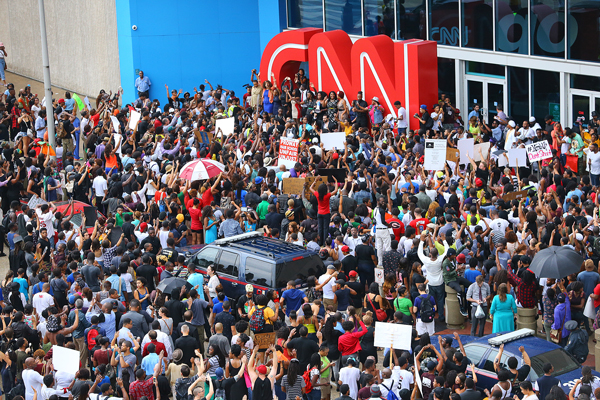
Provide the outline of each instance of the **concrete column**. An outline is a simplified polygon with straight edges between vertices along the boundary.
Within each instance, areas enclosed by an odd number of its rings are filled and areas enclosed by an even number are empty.
[[[516,329],[528,328],[536,331],[537,327],[537,323],[536,319],[537,313],[537,308],[521,308],[517,307],[517,324]]]
[[[445,285],[446,294],[445,305],[445,314],[447,327],[450,329],[460,329],[464,328],[464,323],[465,319],[460,312],[460,305],[457,296],[457,292],[449,286]]]
[[[595,337],[596,341],[595,348],[595,367],[596,371],[600,371],[600,329],[595,331]]]

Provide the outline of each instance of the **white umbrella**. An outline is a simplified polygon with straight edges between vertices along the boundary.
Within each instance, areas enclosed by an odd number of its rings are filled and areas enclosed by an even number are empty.
[[[221,163],[210,159],[200,159],[189,162],[185,165],[181,170],[179,174],[180,177],[191,181],[207,179],[217,176],[225,170],[225,166]]]

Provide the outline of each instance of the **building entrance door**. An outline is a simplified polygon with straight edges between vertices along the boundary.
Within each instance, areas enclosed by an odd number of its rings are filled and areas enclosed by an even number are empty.
[[[583,128],[587,128],[588,122],[592,117],[592,112],[596,111],[596,112],[600,113],[600,93],[596,92],[574,89],[570,89],[570,99],[569,126],[578,125],[578,121],[582,121]]]
[[[479,107],[479,116],[489,127],[497,114],[496,106],[500,106],[504,108],[507,102],[506,80],[502,79],[485,76],[466,74],[466,89],[468,112],[463,117],[468,127],[468,114],[472,112],[477,104]]]

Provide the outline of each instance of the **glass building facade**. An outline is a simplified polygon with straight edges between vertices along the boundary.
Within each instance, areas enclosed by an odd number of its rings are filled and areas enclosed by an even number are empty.
[[[477,103],[483,110],[490,121],[499,105],[519,123],[533,115],[540,122],[547,114],[569,126],[575,121],[574,116],[584,116],[587,120],[593,110],[600,110],[600,57],[600,1],[580,0],[287,0],[287,29],[312,26],[329,30],[342,29],[354,38],[384,34],[395,40],[418,39],[432,40],[438,42],[438,72],[439,92],[447,94],[459,107],[463,116]]]

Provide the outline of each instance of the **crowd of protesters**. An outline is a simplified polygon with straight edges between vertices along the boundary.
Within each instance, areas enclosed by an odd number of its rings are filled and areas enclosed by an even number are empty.
[[[589,297],[596,311],[600,308],[600,229],[598,221],[600,161],[597,117],[565,130],[548,115],[541,126],[533,117],[519,125],[498,107],[497,115],[489,126],[475,105],[465,125],[451,100],[442,94],[438,104],[421,104],[419,113],[410,117],[399,101],[386,111],[376,97],[365,99],[363,93],[319,92],[302,71],[279,82],[253,70],[244,95],[207,82],[191,92],[166,88],[167,99],[150,99],[151,78],[140,72],[133,104],[121,104],[122,91],[102,92],[84,108],[71,93],[42,103],[29,87],[19,89],[8,83],[0,105],[1,164],[0,193],[3,216],[0,232],[0,250],[8,242],[10,270],[0,284],[2,312],[2,384],[7,400],[76,398],[80,400],[120,397],[126,400],[183,399],[269,400],[330,399],[335,392],[343,399],[505,399],[517,393],[528,400],[566,400],[549,364],[542,366],[546,375],[533,384],[527,378],[532,363],[522,348],[523,367],[517,371],[517,358],[495,364],[499,382],[487,393],[477,391],[477,376],[458,335],[433,337],[443,321],[447,286],[453,290],[474,336],[514,330],[519,307],[540,311],[545,339],[558,343],[582,363],[588,356],[588,336],[599,322],[584,313]],[[214,267],[200,275],[179,251],[182,247],[259,230],[267,236],[318,252],[327,269],[323,275],[290,282],[281,290],[257,294],[250,283],[241,299],[228,299]],[[466,137],[490,145],[489,151],[464,165],[448,159],[443,170],[424,170],[425,139],[445,139],[450,148]],[[557,280],[536,277],[529,267],[538,252],[550,246],[569,246],[585,259],[580,272]],[[414,326],[410,351],[381,351],[374,344],[375,323],[384,321]],[[501,167],[502,151],[547,139],[554,158],[516,168]],[[300,195],[283,194],[282,179],[314,177],[319,169],[345,169],[345,178],[305,187]],[[186,163],[206,158],[223,163],[224,171],[211,179],[188,181],[179,175]],[[52,364],[52,345],[79,350],[81,368],[74,376]],[[278,162],[279,142],[283,137],[299,139],[298,161],[289,169]],[[593,398],[600,384],[587,366],[570,396]],[[155,290],[159,282],[176,274],[192,284],[166,293]],[[342,148],[325,150],[320,137],[329,132],[346,132]],[[276,332],[276,342],[266,350],[253,343],[254,333]],[[100,214],[92,221],[74,212],[78,204],[94,205]],[[214,131],[217,119],[234,117],[234,134]],[[55,115],[56,149],[48,145],[47,114]],[[507,193],[528,191],[522,199],[504,200]],[[139,123],[130,125],[133,110],[142,113]],[[567,166],[567,155],[579,157],[573,169]],[[422,391],[416,390],[415,371],[420,371]],[[375,280],[377,266],[383,268],[383,281]]]

